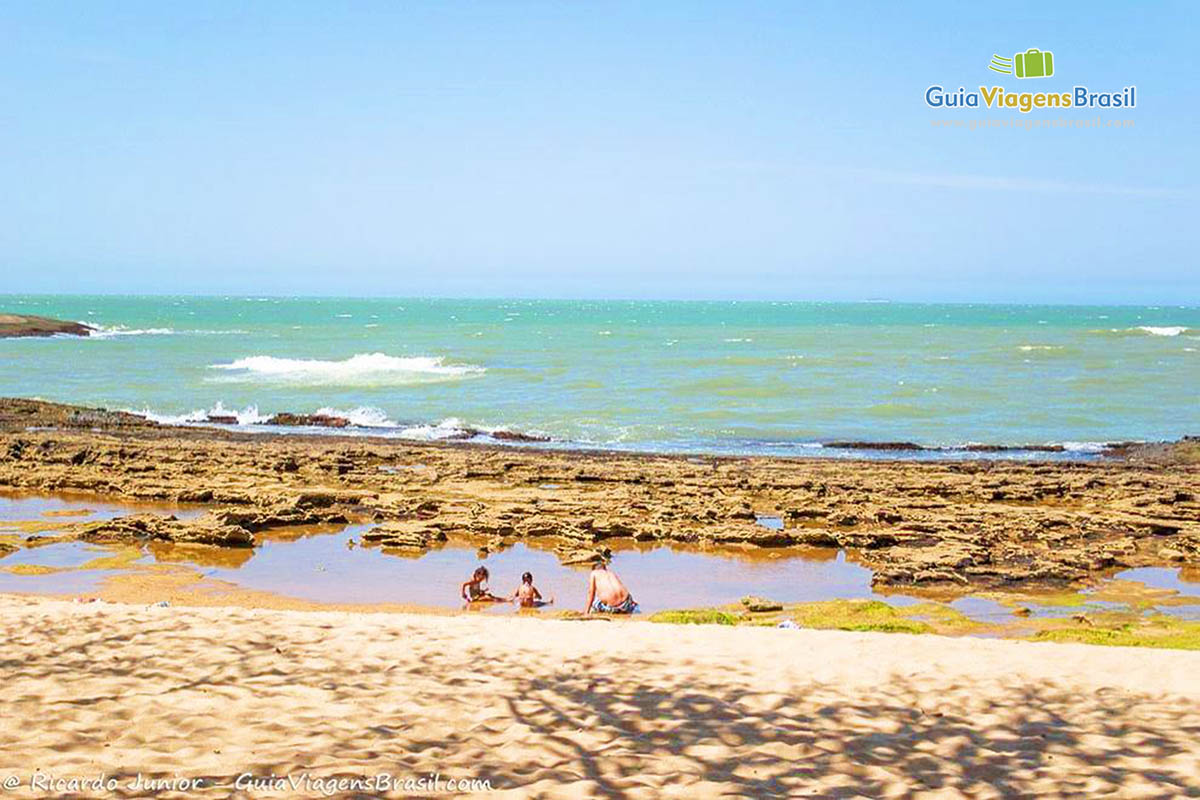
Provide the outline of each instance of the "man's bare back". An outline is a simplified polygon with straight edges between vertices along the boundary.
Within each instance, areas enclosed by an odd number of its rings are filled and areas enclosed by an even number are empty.
[[[594,610],[601,611],[613,611],[619,613],[630,613],[636,606],[629,591],[617,575],[606,568],[604,564],[600,563],[595,566],[590,574],[587,607],[587,614]]]

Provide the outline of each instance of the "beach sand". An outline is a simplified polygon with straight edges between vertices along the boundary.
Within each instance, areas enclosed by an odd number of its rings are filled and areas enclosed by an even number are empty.
[[[29,789],[34,769],[60,780],[104,776],[119,781],[115,793],[80,791],[83,796],[137,796],[136,775],[207,780],[207,788],[159,796],[316,797],[316,791],[235,787],[238,776],[376,777],[462,779],[490,780],[492,797],[1018,797],[1167,797],[1200,795],[1200,656],[1196,653],[905,635],[457,616],[222,608],[151,607],[5,596],[0,604],[6,646],[0,707],[0,781],[13,774],[23,782],[14,797],[70,793]],[[340,790],[336,796],[437,795],[403,788],[394,792]]]

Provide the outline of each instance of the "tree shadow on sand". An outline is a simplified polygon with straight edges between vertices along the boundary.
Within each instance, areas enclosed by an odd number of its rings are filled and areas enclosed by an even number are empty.
[[[1113,690],[1086,693],[1064,685],[1018,679],[971,684],[956,676],[938,684],[931,674],[889,677],[864,688],[818,682],[766,685],[754,664],[589,653],[566,663],[522,641],[502,649],[464,643],[455,630],[398,625],[332,634],[333,624],[317,616],[286,632],[250,619],[219,635],[188,615],[163,615],[128,631],[105,618],[76,617],[38,626],[9,624],[0,703],[0,768],[73,770],[84,756],[112,776],[188,774],[228,787],[239,773],[286,775],[309,770],[328,777],[382,773],[479,777],[510,797],[912,797],[926,794],[980,797],[1200,797],[1200,713],[1181,698]],[[67,644],[58,637],[68,626],[84,632]],[[31,746],[44,763],[31,763]],[[192,759],[207,752],[205,767]]]
[[[752,797],[905,797],[937,789],[974,796],[1018,797],[1031,796],[1089,797],[1108,792],[1167,797],[1200,797],[1200,780],[1194,770],[1155,769],[1148,764],[1195,764],[1200,723],[1181,706],[1174,712],[1162,697],[1144,697],[1114,690],[1088,695],[1047,684],[1016,683],[1002,692],[954,706],[901,678],[891,679],[847,702],[845,690],[833,685],[731,689],[729,685],[688,677],[671,686],[638,678],[662,666],[629,658],[573,663],[550,675],[528,677],[505,699],[512,725],[482,741],[503,756],[479,766],[497,788],[531,786],[545,791],[582,781],[597,795],[617,798],[654,796],[660,790],[708,787],[710,793]],[[449,740],[406,742],[413,752],[435,747],[442,752],[478,744],[470,730]],[[546,742],[522,758],[522,739],[541,736]],[[947,698],[971,688],[946,685]]]

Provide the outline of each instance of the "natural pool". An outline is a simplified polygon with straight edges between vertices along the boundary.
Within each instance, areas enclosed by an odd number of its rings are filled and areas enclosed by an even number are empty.
[[[520,543],[499,552],[480,553],[478,540],[457,538],[416,556],[360,546],[360,536],[370,525],[285,529],[259,534],[259,547],[236,549],[146,543],[136,549],[66,542],[19,550],[0,560],[0,591],[76,594],[95,592],[106,577],[156,565],[179,565],[238,586],[321,603],[360,604],[386,603],[460,608],[459,586],[479,563],[488,567],[494,593],[505,596],[518,586],[520,573],[530,571],[544,596],[556,599],[552,609],[582,609],[586,598],[587,567],[564,566],[548,543]],[[604,543],[613,551],[612,569],[621,575],[644,612],[735,604],[745,595],[759,595],[785,604],[837,599],[878,599],[898,607],[923,601],[901,594],[876,592],[871,585],[871,571],[848,560],[845,552],[824,548],[750,549],[715,549],[615,540]],[[994,595],[962,597],[947,604],[970,619],[990,623],[1012,622],[1014,606],[1025,606],[1035,618],[1128,608],[1141,612],[1158,611],[1187,619],[1200,619],[1200,575],[1169,568],[1143,568],[1117,573],[1093,589],[1059,596],[1025,596],[1016,601]],[[149,511],[185,516],[202,513],[202,509],[98,502],[83,498],[0,495],[0,535],[22,538],[32,529],[45,536],[63,523]],[[508,613],[511,605],[489,606],[491,613]]]

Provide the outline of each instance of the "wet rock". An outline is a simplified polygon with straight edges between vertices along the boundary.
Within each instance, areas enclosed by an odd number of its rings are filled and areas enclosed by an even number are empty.
[[[383,523],[397,520],[480,535],[491,549],[491,538],[557,537],[572,550],[597,550],[595,542],[614,537],[720,545],[781,547],[804,544],[853,548],[855,561],[874,571],[877,585],[905,586],[1029,588],[1078,583],[1116,567],[1200,562],[1194,542],[1200,535],[1200,505],[1196,501],[1200,442],[1180,442],[1166,461],[1142,447],[1138,460],[1078,463],[854,461],[717,457],[696,460],[666,456],[488,448],[461,448],[400,442],[366,444],[333,437],[274,437],[252,440],[217,428],[163,426],[132,414],[0,397],[0,487],[35,492],[88,491],[125,499],[194,501],[215,504],[227,513],[212,523],[250,529],[361,516]],[[782,532],[757,525],[749,514],[754,509],[778,509],[787,522]],[[107,535],[147,536],[149,532],[130,527]],[[422,469],[381,471],[378,466],[419,464]]]
[[[361,535],[363,546],[375,545],[390,549],[413,550],[426,550],[438,543],[446,541],[446,534],[439,529],[430,527],[420,523],[405,521],[395,521],[382,524]]]
[[[252,508],[228,508],[212,512],[213,517],[221,524],[235,525],[254,532],[270,528],[303,525],[338,524],[348,522],[344,514],[326,509],[299,509],[286,505],[266,509]]]
[[[85,541],[100,543],[120,543],[155,539],[178,543],[204,544],[225,547],[250,547],[254,545],[253,533],[242,527],[221,523],[214,515],[208,515],[192,520],[179,520],[172,516],[165,517],[149,514],[140,514],[81,524],[76,538]]]
[[[274,464],[273,469],[278,472],[284,472],[293,473],[299,471],[299,462],[294,456],[287,456],[280,459]]]
[[[497,430],[490,433],[491,438],[502,441],[535,443],[538,442],[549,442],[550,438],[546,436],[505,430]]]
[[[95,328],[79,322],[59,320],[35,315],[0,314],[0,338],[43,337],[58,335],[87,336],[94,332]]]
[[[564,548],[555,550],[559,556],[560,563],[566,566],[578,566],[594,564],[611,559],[612,554],[608,548],[598,549],[582,549]]]
[[[796,544],[818,547],[840,547],[839,538],[829,531],[819,529],[800,529],[791,532],[791,537]]]
[[[331,415],[319,414],[299,414],[283,412],[274,415],[267,420],[266,424],[280,426],[344,428],[350,426],[350,421],[345,418]]]
[[[749,611],[755,613],[763,613],[779,611],[783,610],[783,604],[757,596],[746,596],[741,599],[742,605]]]
[[[886,442],[843,441],[826,442],[823,447],[833,449],[846,449],[888,451],[920,451],[929,449],[918,444],[906,441]]]
[[[838,545],[847,548],[870,549],[894,546],[898,541],[897,535],[890,531],[857,531],[855,532],[836,532],[835,538]]]

